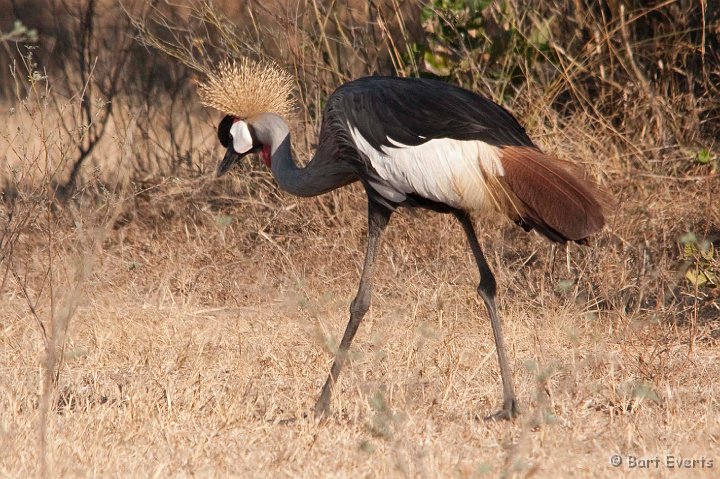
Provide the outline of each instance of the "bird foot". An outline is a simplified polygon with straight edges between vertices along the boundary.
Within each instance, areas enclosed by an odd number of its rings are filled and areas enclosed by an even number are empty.
[[[484,419],[487,423],[491,421],[494,422],[504,420],[509,420],[513,419],[518,416],[520,412],[517,400],[513,397],[505,400],[503,404],[503,408],[499,411],[491,415],[485,417]]]

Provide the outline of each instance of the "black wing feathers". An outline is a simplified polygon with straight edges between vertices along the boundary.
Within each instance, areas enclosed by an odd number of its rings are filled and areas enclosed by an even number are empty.
[[[414,146],[436,138],[449,138],[459,140],[479,140],[495,146],[534,146],[522,127],[508,111],[491,101],[462,88],[438,81],[425,79],[386,77],[366,77],[346,84],[337,89],[328,102],[325,115],[335,116],[340,115],[366,139],[374,148],[393,147],[388,138],[406,145]]]

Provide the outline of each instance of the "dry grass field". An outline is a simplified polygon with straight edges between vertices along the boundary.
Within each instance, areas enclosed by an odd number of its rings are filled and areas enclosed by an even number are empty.
[[[612,110],[560,112],[553,108],[558,82],[531,79],[509,105],[543,148],[580,165],[618,200],[604,231],[587,246],[555,245],[498,217],[478,218],[478,233],[499,283],[499,305],[522,413],[512,422],[487,423],[481,419],[501,406],[501,385],[489,319],[476,291],[479,276],[459,225],[449,216],[405,209],[394,215],[382,243],[371,309],[361,326],[332,401],[333,415],[318,423],[311,414],[346,323],[362,265],[366,227],[365,194],[357,184],[312,200],[297,198],[280,191],[260,161],[252,156],[225,178],[215,179],[212,171],[223,153],[213,137],[217,114],[200,110],[188,94],[188,123],[179,138],[159,120],[148,126],[131,100],[119,95],[109,124],[83,169],[83,183],[70,200],[54,198],[57,177],[67,173],[77,145],[88,140],[90,128],[62,127],[63,122],[101,122],[105,105],[82,117],[82,96],[63,96],[53,104],[52,78],[29,80],[20,98],[3,102],[0,146],[4,192],[0,230],[0,477],[718,477],[720,473],[720,253],[720,182],[718,178],[718,96],[643,96],[641,80],[626,87],[632,96],[613,106],[628,120],[618,122]],[[305,95],[295,131],[298,157],[309,158],[314,130]],[[191,154],[193,167],[155,165],[154,177],[144,165],[168,153],[168,143]],[[720,64],[706,60],[707,75],[720,79]],[[649,88],[672,90],[670,83],[650,78]],[[628,60],[618,26],[618,58]],[[720,21],[706,31],[720,37]],[[136,159],[150,151],[155,155],[144,163]],[[600,71],[601,59],[587,65]]]

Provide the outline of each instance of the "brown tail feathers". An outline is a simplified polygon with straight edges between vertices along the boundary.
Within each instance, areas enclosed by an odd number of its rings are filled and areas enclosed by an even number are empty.
[[[527,230],[534,228],[551,240],[558,242],[574,241],[581,242],[591,235],[601,230],[605,223],[603,210],[611,204],[611,198],[591,182],[582,179],[582,175],[563,162],[532,147],[505,147],[500,150],[500,158],[505,174],[499,180],[503,190],[495,194],[505,195],[505,200],[500,203],[507,214]]]

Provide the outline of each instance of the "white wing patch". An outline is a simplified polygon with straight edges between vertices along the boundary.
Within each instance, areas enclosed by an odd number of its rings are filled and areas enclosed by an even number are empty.
[[[410,146],[408,145],[406,145],[395,140],[389,137],[386,137],[387,141],[393,145],[400,148],[406,148]],[[360,133],[358,132],[357,132],[358,134]]]
[[[450,139],[433,139],[417,146],[407,146],[388,137],[387,141],[395,147],[384,147],[379,151],[372,147],[356,128],[349,126],[354,141],[359,150],[366,155],[384,183],[370,182],[371,186],[383,197],[394,202],[404,201],[407,194],[411,193],[458,208],[475,210],[482,209],[492,204],[492,200],[486,186],[486,176],[504,176],[497,148],[481,141],[466,141]]]

